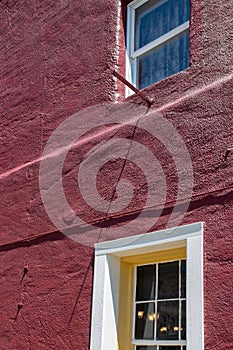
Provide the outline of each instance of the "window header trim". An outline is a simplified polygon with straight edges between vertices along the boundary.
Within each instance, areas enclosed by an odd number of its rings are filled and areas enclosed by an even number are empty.
[[[141,253],[143,254],[144,250],[148,253],[155,251],[155,247],[159,245],[159,250],[177,248],[185,246],[184,242],[189,236],[191,237],[195,236],[202,235],[204,222],[197,222],[199,223],[190,224],[173,228],[137,235],[110,241],[101,242],[95,244],[95,256],[101,255],[112,254],[118,257],[123,257]]]

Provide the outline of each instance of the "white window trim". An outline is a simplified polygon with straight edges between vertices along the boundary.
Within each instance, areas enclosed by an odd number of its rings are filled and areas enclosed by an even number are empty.
[[[126,78],[132,85],[136,87],[137,83],[137,58],[176,36],[176,35],[180,34],[189,28],[191,22],[187,21],[184,23],[163,35],[137,50],[134,50],[134,43],[135,21],[135,15],[136,9],[144,4],[150,0],[136,0],[127,5],[127,27],[126,50]],[[134,92],[126,86],[125,93],[126,97],[131,95]],[[159,6],[165,1],[162,0],[158,2],[157,6]]]
[[[90,350],[117,350],[118,342],[117,338],[118,318],[119,295],[120,273],[120,258],[123,257],[182,247],[186,246],[186,264],[187,268],[186,283],[187,292],[186,309],[187,345],[186,343],[187,350],[204,350],[204,327],[203,304],[203,223],[201,222],[178,227],[174,229],[169,229],[120,239],[96,244],[95,247],[95,261],[92,310],[91,339]]]

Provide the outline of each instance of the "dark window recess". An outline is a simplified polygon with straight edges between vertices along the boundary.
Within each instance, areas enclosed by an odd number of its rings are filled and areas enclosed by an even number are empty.
[[[136,300],[139,301],[154,300],[155,296],[155,292],[156,274],[156,265],[148,265],[144,266],[139,266],[137,269],[137,283],[136,296]]]
[[[164,263],[158,265],[158,299],[168,299],[179,298],[179,263],[180,262],[176,261],[174,262]]]

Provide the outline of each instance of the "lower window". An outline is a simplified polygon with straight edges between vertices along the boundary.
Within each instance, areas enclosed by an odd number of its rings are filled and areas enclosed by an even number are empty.
[[[167,350],[177,349],[182,350],[182,346],[186,339],[186,260],[180,260],[169,261],[152,264],[139,265],[135,267],[134,314],[134,332],[133,337],[135,342],[140,341],[163,342],[161,341],[169,342],[169,345],[156,345],[150,346],[146,344],[136,346],[136,350]]]
[[[169,229],[95,244],[95,264],[93,294],[91,341],[90,350],[108,350],[112,349],[131,350],[204,350],[203,299],[203,222]]]

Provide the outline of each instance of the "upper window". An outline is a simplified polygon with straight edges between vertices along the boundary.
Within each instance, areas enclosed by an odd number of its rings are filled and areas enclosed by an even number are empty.
[[[127,54],[128,58],[127,77],[134,85],[141,89],[189,67],[189,29],[190,7],[190,0],[135,0],[128,5],[127,28]]]

